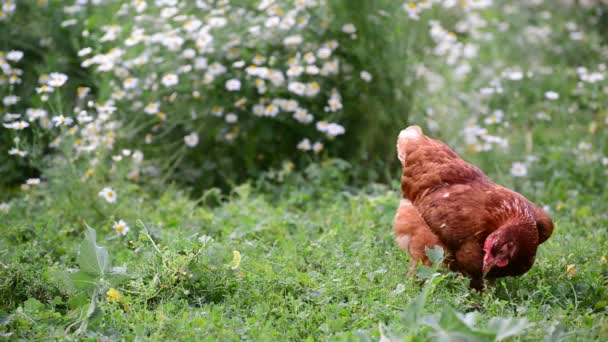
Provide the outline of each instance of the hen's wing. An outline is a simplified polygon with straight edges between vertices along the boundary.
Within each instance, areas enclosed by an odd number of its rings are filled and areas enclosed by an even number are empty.
[[[490,188],[488,184],[472,183],[470,184],[457,184],[440,188],[417,201],[416,206],[421,215],[430,228],[432,232],[438,236],[440,240],[453,250],[456,251],[465,240],[476,240],[480,245],[480,250],[483,241],[495,228],[489,219],[487,210],[488,200]]]
[[[538,229],[539,235],[539,244],[547,240],[552,234],[554,227],[552,219],[550,217],[543,209],[532,203],[530,203],[532,210],[536,220],[536,224]]]
[[[400,248],[407,251],[410,256],[410,268],[408,273],[410,277],[420,261],[427,265],[431,265],[425,253],[425,247],[432,248],[437,245],[447,251],[444,245],[432,231],[420,215],[417,209],[412,204],[408,199],[402,199],[395,218],[394,227],[396,240]]]

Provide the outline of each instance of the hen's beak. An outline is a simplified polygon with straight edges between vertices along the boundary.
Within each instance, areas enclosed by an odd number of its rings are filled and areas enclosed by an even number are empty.
[[[484,262],[482,270],[484,277],[496,264],[495,260],[491,259],[486,262]]]

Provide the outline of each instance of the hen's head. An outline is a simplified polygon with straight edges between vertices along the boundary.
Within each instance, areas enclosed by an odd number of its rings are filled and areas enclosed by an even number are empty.
[[[483,275],[485,275],[493,269],[500,273],[523,273],[529,270],[533,263],[538,245],[538,234],[535,228],[524,222],[520,223],[510,223],[498,229],[488,236],[484,243]]]

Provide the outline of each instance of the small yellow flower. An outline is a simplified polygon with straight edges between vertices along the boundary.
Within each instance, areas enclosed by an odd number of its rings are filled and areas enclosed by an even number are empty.
[[[92,177],[94,173],[94,170],[90,168],[88,169],[87,169],[85,173],[86,177]]]
[[[607,260],[606,256],[602,256],[600,259],[600,263],[605,264],[607,264],[608,262],[608,258]]]
[[[234,270],[238,269],[240,265],[241,259],[241,255],[239,251],[235,250],[233,252],[233,257],[231,263],[231,269]]]
[[[107,292],[107,298],[108,302],[112,303],[115,302],[119,302],[121,298],[121,296],[120,292],[113,288],[110,288]]]
[[[573,278],[576,274],[576,269],[574,264],[569,264],[567,267],[567,275],[569,279]]]

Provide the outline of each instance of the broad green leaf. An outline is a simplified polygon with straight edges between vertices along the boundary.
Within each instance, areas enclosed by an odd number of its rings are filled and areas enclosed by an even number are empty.
[[[488,330],[496,333],[496,341],[500,341],[506,338],[519,335],[532,325],[524,318],[502,318],[496,317],[491,319],[488,325]]]
[[[427,247],[425,247],[425,252],[430,261],[432,262],[433,266],[439,266],[443,260],[444,256],[444,252],[442,248],[436,245],[433,249],[431,249]]]
[[[88,273],[81,271],[77,271],[79,272],[70,273],[68,279],[70,280],[71,284],[75,290],[90,293],[97,285],[98,276]]]
[[[479,312],[473,311],[474,312],[465,313],[465,314],[458,312],[456,312],[456,314],[462,322],[472,329],[474,329],[480,315]]]
[[[82,293],[68,299],[67,304],[68,308],[73,309],[78,308],[82,308],[89,304],[90,299],[89,295]]]
[[[403,311],[402,317],[403,323],[407,326],[413,328],[418,326],[419,321],[421,317],[430,291],[437,284],[433,281],[438,277],[436,275],[432,275],[419,295],[411,302],[409,304],[404,312]]]
[[[414,274],[417,278],[422,279],[428,279],[430,278],[436,273],[434,269],[430,267],[425,265],[421,265],[415,269]]]
[[[50,278],[53,283],[63,292],[72,292],[77,291],[71,278],[71,273],[65,270],[53,270],[48,274],[50,274]]]
[[[384,342],[401,341],[385,326],[381,321],[379,324],[378,330],[379,328],[380,337],[379,342]]]
[[[110,261],[108,252],[106,248],[97,245],[96,240],[96,231],[87,225],[87,232],[85,240],[82,242],[77,260],[81,270],[86,273],[100,277],[101,277],[110,270]]]
[[[457,332],[468,334],[473,334],[473,327],[470,326],[463,321],[451,307],[445,307],[442,312],[440,318],[439,323],[442,328],[448,331]]]
[[[474,336],[471,334],[442,330],[434,333],[434,341],[445,342],[485,342],[492,341],[491,339],[487,339]]]
[[[558,342],[564,340],[566,336],[566,326],[562,323],[559,322],[554,324],[547,329],[547,334],[544,336],[543,341],[546,342]]]
[[[0,311],[0,326],[5,326],[9,324],[12,320],[14,316],[13,314],[9,315],[9,314],[1,310]]]
[[[95,312],[96,308],[96,299],[98,295],[98,293],[97,288],[92,295],[90,301],[90,302],[84,317],[83,317],[80,325],[76,332],[76,334],[83,334],[87,331],[89,320]]]
[[[24,311],[25,312],[30,315],[34,314],[44,309],[44,305],[41,302],[34,298],[29,298],[28,300],[23,303],[23,307]]]

